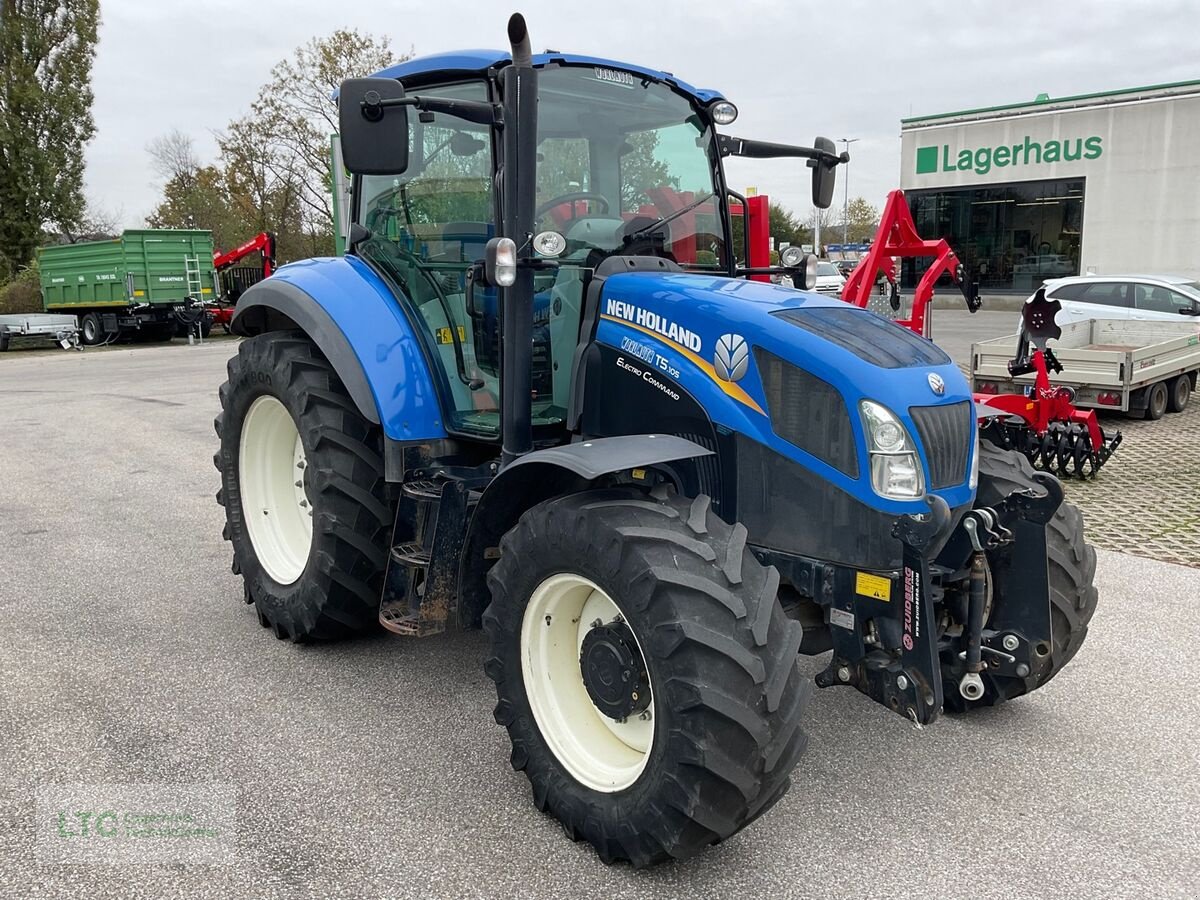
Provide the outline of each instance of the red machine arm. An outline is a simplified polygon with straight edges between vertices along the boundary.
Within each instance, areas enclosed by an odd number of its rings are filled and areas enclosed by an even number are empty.
[[[253,253],[261,252],[263,260],[263,277],[269,277],[273,272],[275,265],[275,236],[271,233],[263,232],[235,249],[223,254],[214,252],[213,259],[214,268],[219,271],[233,265]]]
[[[853,270],[842,291],[842,299],[864,308],[868,306],[877,274],[882,272],[894,291],[896,283],[895,258],[934,257],[934,261],[924,274],[914,293],[910,319],[896,321],[927,338],[926,310],[934,292],[934,286],[942,273],[947,272],[963,292],[971,313],[980,308],[976,291],[965,288],[963,270],[956,255],[944,239],[924,240],[918,235],[903,192],[896,190],[889,193],[875,241],[866,255]]]

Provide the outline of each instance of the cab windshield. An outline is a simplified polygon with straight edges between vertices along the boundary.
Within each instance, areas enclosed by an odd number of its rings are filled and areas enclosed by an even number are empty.
[[[713,135],[687,99],[667,86],[624,71],[595,67],[549,67],[539,74],[536,213],[535,230],[559,232],[566,240],[566,250],[558,260],[593,268],[603,257],[616,253],[637,253],[662,256],[690,268],[724,268],[726,256],[724,230],[714,177],[716,165]]]

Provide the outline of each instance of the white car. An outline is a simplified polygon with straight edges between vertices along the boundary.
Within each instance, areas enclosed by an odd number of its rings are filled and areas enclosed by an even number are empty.
[[[1046,297],[1060,301],[1062,308],[1055,321],[1061,326],[1073,322],[1095,319],[1165,320],[1180,321],[1182,316],[1200,316],[1200,281],[1181,276],[1116,275],[1088,275],[1045,281]]]
[[[816,279],[814,290],[823,294],[840,296],[846,281],[836,265],[832,262],[822,260],[818,261]]]

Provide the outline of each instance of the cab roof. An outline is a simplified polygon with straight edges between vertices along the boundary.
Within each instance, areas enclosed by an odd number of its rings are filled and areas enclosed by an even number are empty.
[[[483,49],[470,49],[418,57],[375,72],[374,77],[394,78],[404,82],[411,80],[424,82],[430,80],[424,76],[437,74],[480,73],[494,66],[509,63],[512,57],[506,51]],[[554,51],[533,55],[533,64],[538,67],[553,63],[591,66],[627,71],[669,84],[692,97],[700,104],[707,104],[717,99],[724,99],[723,93],[715,90],[697,88],[675,77],[671,73],[615,60]]]

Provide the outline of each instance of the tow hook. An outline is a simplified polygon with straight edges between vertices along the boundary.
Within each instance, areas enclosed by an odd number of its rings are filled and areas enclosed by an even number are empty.
[[[959,683],[959,692],[966,700],[975,701],[983,697],[984,685],[979,673],[985,668],[982,659],[982,635],[986,602],[988,571],[986,551],[1012,541],[1012,533],[1000,525],[994,512],[986,507],[967,512],[962,524],[968,535],[972,548],[969,581],[968,608],[966,631],[967,644],[964,654],[966,671]]]

